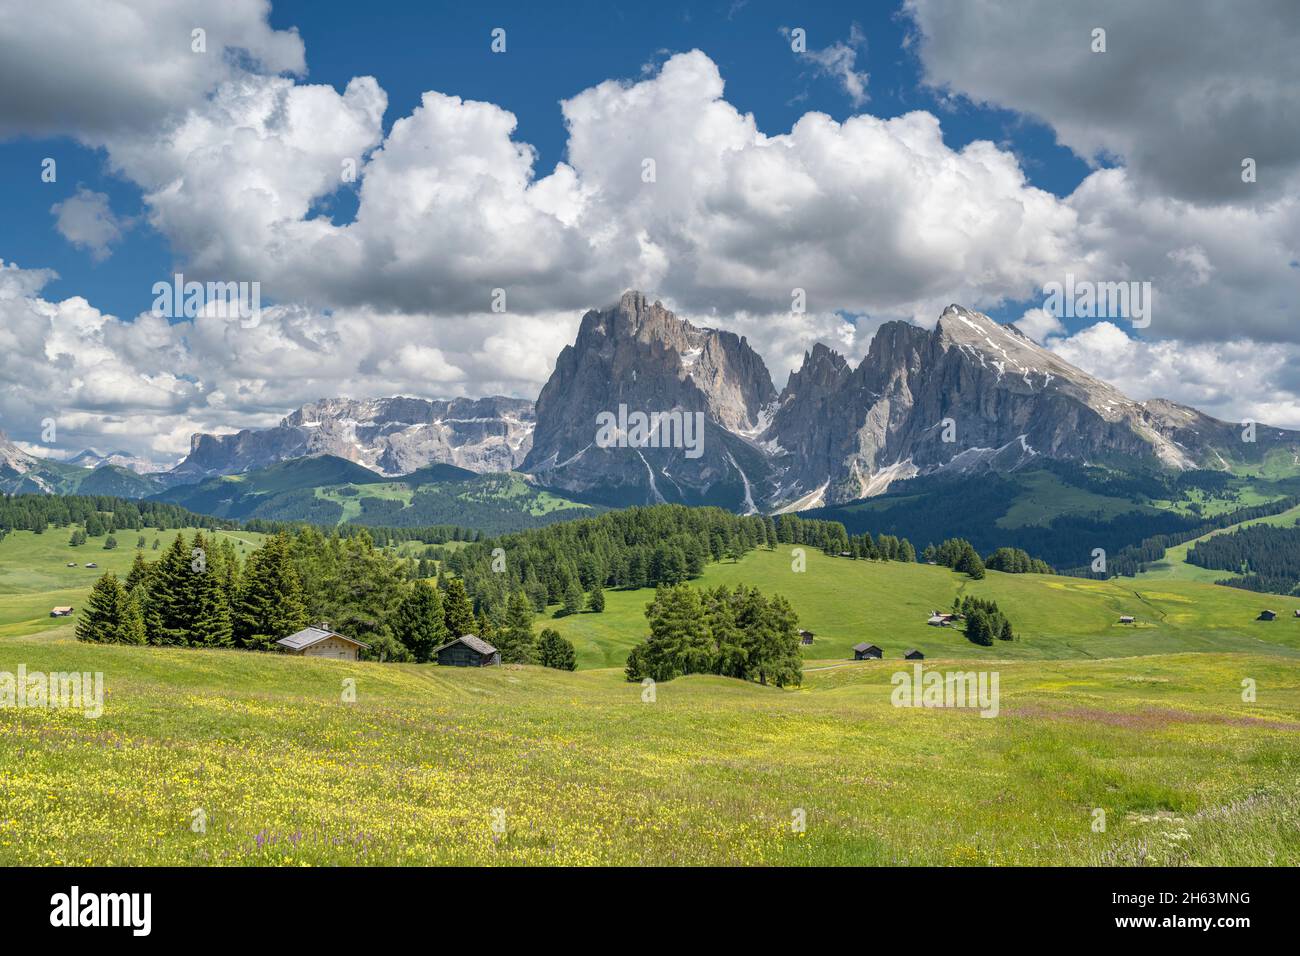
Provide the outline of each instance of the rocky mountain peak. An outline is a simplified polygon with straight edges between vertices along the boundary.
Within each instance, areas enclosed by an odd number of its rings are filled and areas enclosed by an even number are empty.
[[[31,469],[38,460],[24,451],[10,440],[4,432],[0,430],[0,472],[6,472],[11,475],[25,473]]]

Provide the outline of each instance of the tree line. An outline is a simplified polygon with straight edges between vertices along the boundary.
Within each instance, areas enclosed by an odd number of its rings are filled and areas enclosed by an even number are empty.
[[[1239,529],[1231,533],[1216,535],[1198,543],[1188,550],[1187,562],[1203,568],[1232,571],[1243,576],[1239,578],[1227,578],[1218,583],[1254,591],[1288,595],[1300,594],[1300,526],[1280,527],[1261,524]]]
[[[88,536],[95,537],[116,532],[141,531],[146,529],[167,530],[189,527],[210,530],[236,530],[238,522],[192,513],[176,505],[153,501],[127,499],[105,496],[21,494],[17,495],[0,495],[0,531],[24,530],[43,535],[49,527],[62,528],[80,525]]]
[[[365,535],[326,535],[313,527],[273,535],[242,561],[230,538],[211,540],[200,530],[189,540],[179,533],[157,561],[147,561],[140,550],[124,582],[109,572],[96,582],[76,629],[81,641],[181,647],[234,647],[252,650],[273,650],[277,641],[312,624],[321,624],[369,645],[363,656],[374,660],[426,662],[433,659],[435,650],[456,637],[473,633],[498,646],[504,662],[534,662],[573,669],[573,647],[555,632],[533,637],[533,608],[519,592],[499,620],[477,613],[461,579],[444,580],[443,586],[408,579],[405,562],[383,552]]]

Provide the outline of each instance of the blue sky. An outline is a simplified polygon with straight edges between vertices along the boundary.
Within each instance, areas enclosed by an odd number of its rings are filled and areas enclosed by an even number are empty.
[[[384,127],[411,112],[426,89],[496,103],[514,113],[519,123],[515,138],[536,148],[539,175],[566,158],[566,136],[559,101],[610,77],[633,80],[671,53],[700,48],[716,62],[726,82],[727,98],[740,110],[753,113],[763,132],[784,133],[803,113],[820,110],[841,121],[859,111],[835,78],[818,74],[793,54],[781,27],[803,27],[813,50],[848,40],[855,23],[867,39],[858,49],[855,68],[870,75],[866,110],[884,119],[921,108],[940,115],[945,142],[955,150],[976,139],[990,139],[1015,152],[1032,184],[1060,196],[1069,195],[1089,171],[1087,164],[1056,142],[1049,126],[1010,111],[942,98],[921,83],[918,58],[903,44],[914,27],[896,4],[728,2],[668,5],[591,2],[558,4],[500,3],[487,13],[480,4],[404,2],[375,5],[333,0],[278,0],[271,9],[270,23],[278,29],[296,28],[307,46],[307,81],[343,88],[353,76],[373,75],[390,97]],[[0,221],[0,258],[23,266],[54,269],[60,277],[45,288],[52,296],[82,295],[104,310],[126,318],[150,308],[152,282],[169,277],[177,263],[167,241],[147,224],[139,187],[112,173],[104,150],[85,147],[67,136],[0,142],[0,180],[6,214]],[[96,262],[87,251],[73,248],[55,229],[50,207],[73,194],[79,186],[107,194],[114,214],[135,220],[109,261]],[[316,208],[340,224],[349,221],[356,209],[355,189],[340,188]],[[39,182],[40,161],[50,155],[60,163],[57,183]],[[489,48],[491,30],[507,30],[507,55],[494,55]],[[1001,319],[1019,317],[1023,301],[990,312]]]

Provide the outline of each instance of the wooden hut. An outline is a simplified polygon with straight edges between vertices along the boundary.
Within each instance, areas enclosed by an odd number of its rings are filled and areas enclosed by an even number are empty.
[[[855,660],[878,659],[882,659],[883,653],[881,648],[873,644],[859,643],[853,647]]]
[[[920,660],[924,659],[924,654],[920,651],[916,649],[910,649],[902,656],[908,660]]]
[[[1120,617],[1119,623],[1124,624],[1132,624],[1136,621],[1133,616],[1125,615]]]
[[[54,618],[71,616],[73,614],[74,608],[70,606],[56,606],[50,610],[50,617]]]
[[[500,653],[495,647],[474,635],[464,635],[436,649],[433,654],[439,665],[448,666],[486,666],[500,664]]]
[[[812,645],[814,641],[814,633],[808,630],[800,629],[798,632],[801,645]]]
[[[1275,611],[1269,610],[1262,610],[1257,619],[1263,621],[1274,621],[1277,615]]]
[[[322,624],[316,627],[308,627],[274,643],[290,655],[354,661],[358,659],[359,650],[369,648],[368,644],[332,631]]]

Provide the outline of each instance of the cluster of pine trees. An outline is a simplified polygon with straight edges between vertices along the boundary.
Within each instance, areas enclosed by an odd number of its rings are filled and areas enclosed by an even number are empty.
[[[924,560],[968,574],[973,579],[982,579],[985,575],[985,564],[970,542],[961,538],[946,539],[940,546],[927,545],[923,552]]]
[[[410,581],[405,563],[377,549],[366,534],[326,535],[314,527],[272,535],[242,562],[230,538],[212,542],[200,531],[189,541],[180,533],[157,561],[149,562],[139,550],[126,581],[106,573],[95,585],[77,627],[77,637],[83,641],[190,647],[236,647],[254,650],[272,650],[277,640],[317,622],[370,645],[364,656],[380,661],[432,661],[434,650],[458,636],[473,633],[498,646],[504,662],[534,662],[572,669],[574,648],[556,632],[535,643],[532,606],[522,591],[515,593],[499,620],[477,613],[462,580],[442,578],[439,588],[425,581]]]
[[[984,564],[987,569],[1008,573],[1028,573],[1053,574],[1054,570],[1044,561],[1034,558],[1022,549],[1011,547],[1000,547],[984,559]]]
[[[965,636],[974,643],[983,646],[992,646],[995,640],[1014,641],[1014,634],[1010,623],[994,601],[967,596],[963,599],[954,600],[954,610],[963,615],[965,622]]]
[[[629,653],[625,671],[628,681],[652,680],[666,681],[685,674],[708,673],[783,686],[796,686],[802,681],[797,616],[788,602],[781,594],[766,598],[758,589],[739,586],[733,590],[725,587],[702,591],[688,585],[658,587],[655,598],[645,609],[651,635]]]
[[[1253,525],[1227,534],[1215,535],[1189,548],[1186,561],[1199,567],[1231,571],[1244,576],[1240,578],[1227,578],[1218,583],[1254,591],[1287,595],[1300,594],[1300,526],[1282,527],[1266,525]]]
[[[25,530],[43,534],[49,527],[64,528],[79,525],[90,538],[129,530],[138,532],[147,528],[163,530],[191,527],[207,530],[233,530],[238,526],[235,522],[191,513],[178,506],[154,501],[133,500],[104,496],[22,494],[0,496],[0,531]]]

